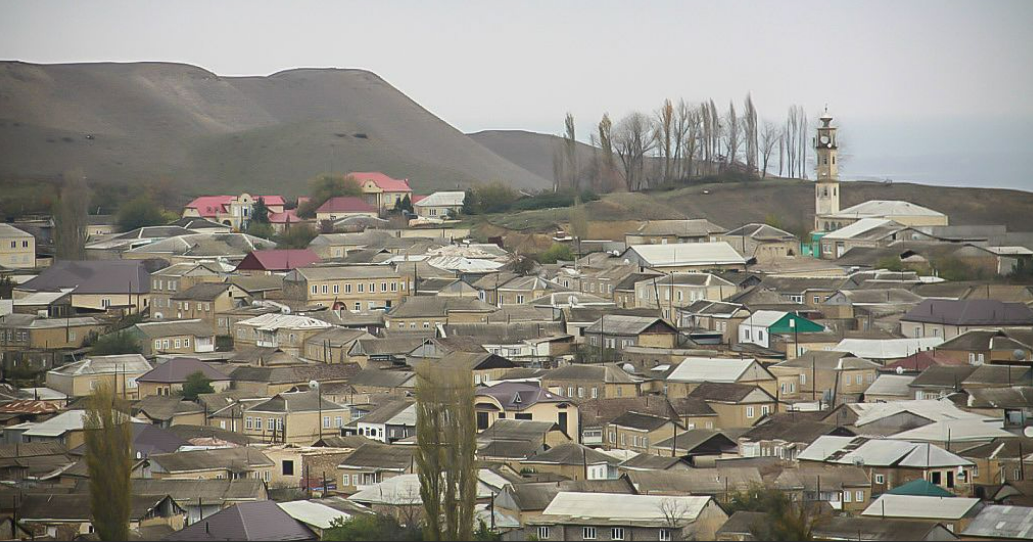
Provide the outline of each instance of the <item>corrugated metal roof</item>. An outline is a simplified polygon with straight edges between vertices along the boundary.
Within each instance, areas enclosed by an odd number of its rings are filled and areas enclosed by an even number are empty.
[[[681,243],[661,245],[632,245],[627,249],[637,255],[648,267],[665,267],[695,265],[744,265],[747,260],[726,242],[711,242],[709,243]]]
[[[752,366],[757,362],[752,358],[739,359],[729,358],[717,358],[687,357],[680,363],[668,377],[668,381],[677,382],[705,382],[734,383],[744,376],[750,368],[754,368],[758,377],[770,379],[771,375],[761,369]]]
[[[875,500],[862,512],[862,516],[873,517],[957,520],[964,518],[981,502],[976,498],[951,497],[953,498],[901,495],[884,494]]]
[[[668,521],[661,511],[664,506],[677,506],[681,514],[679,519],[687,523],[693,522],[711,501],[710,497],[696,496],[627,495],[621,494],[570,492],[559,492],[542,514],[541,520],[551,521],[557,516],[578,520],[589,521],[595,519],[604,520],[609,523],[664,522]]]

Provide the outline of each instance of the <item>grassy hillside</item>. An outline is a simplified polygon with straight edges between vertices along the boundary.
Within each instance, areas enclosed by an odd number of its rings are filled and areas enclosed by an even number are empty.
[[[380,170],[397,177],[409,177],[420,192],[484,181],[503,181],[524,189],[548,188],[551,182],[500,157],[430,113],[373,73],[360,70],[309,69],[284,71],[267,77],[222,77],[193,66],[163,63],[36,65],[15,62],[0,63],[0,182],[12,179],[52,179],[73,168],[82,167],[89,178],[132,183],[168,177],[181,185],[184,193],[221,190],[279,191],[293,195],[304,191],[304,180],[332,168],[336,171]]]
[[[592,224],[592,237],[613,239],[615,230],[626,231],[626,227],[610,228],[607,223],[625,224],[629,221],[669,218],[706,218],[728,229],[750,222],[763,222],[770,217],[776,219],[781,226],[795,232],[808,231],[813,223],[813,182],[798,180],[768,180],[764,181],[701,184],[669,191],[645,193],[615,193],[585,205]],[[842,208],[873,199],[906,200],[946,213],[954,225],[1006,224],[1011,231],[1033,231],[1033,193],[1013,190],[942,187],[903,183],[857,182],[842,183]],[[487,230],[494,236],[506,231],[526,233],[548,233],[567,221],[570,212],[565,209],[550,209],[486,217]]]

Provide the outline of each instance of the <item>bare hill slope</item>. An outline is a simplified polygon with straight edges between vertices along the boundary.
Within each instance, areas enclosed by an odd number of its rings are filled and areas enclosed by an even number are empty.
[[[279,191],[294,194],[304,191],[304,180],[326,171],[382,171],[396,177],[409,177],[419,192],[483,181],[504,181],[526,189],[548,188],[551,182],[502,158],[439,119],[373,73],[360,70],[312,69],[289,70],[266,77],[221,77],[198,67],[165,63],[37,65],[7,61],[0,64],[0,180],[16,178],[54,178],[70,168],[82,167],[88,177],[134,183],[166,176],[182,184],[184,192],[223,190]]]
[[[553,166],[553,158],[555,151],[563,146],[563,138],[553,135],[521,130],[485,130],[467,135],[472,139],[513,163],[544,178],[555,181],[555,172]],[[594,149],[586,144],[578,143],[578,158],[581,164],[588,164],[593,155]]]

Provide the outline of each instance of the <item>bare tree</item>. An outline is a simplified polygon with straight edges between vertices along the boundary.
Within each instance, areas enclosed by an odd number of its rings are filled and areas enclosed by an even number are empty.
[[[778,127],[773,123],[769,121],[765,121],[761,134],[760,147],[762,170],[762,178],[766,177],[768,169],[769,160],[776,146],[781,146],[781,138]]]
[[[575,191],[579,191],[580,175],[580,170],[577,153],[578,149],[577,146],[574,116],[568,112],[565,119],[565,132],[563,137],[565,161],[569,186]]]
[[[598,131],[600,155],[599,168],[600,186],[606,187],[605,190],[613,190],[616,178],[616,165],[613,141],[612,128],[613,126],[608,114],[604,113],[598,125]]]
[[[474,412],[474,391],[472,370],[467,366],[442,360],[422,362],[416,366],[417,451],[416,460],[419,469],[420,493],[425,508],[425,540],[471,540],[473,533],[474,506],[476,501],[477,469],[475,464],[476,438],[476,418]]]
[[[758,141],[758,124],[757,113],[750,94],[748,93],[745,99],[743,121],[745,164],[748,172],[753,173],[757,172]]]
[[[799,152],[798,156],[799,170],[801,178],[808,179],[807,168],[808,137],[809,132],[806,112],[802,106],[796,106],[797,110],[799,131],[797,140]]]
[[[667,528],[671,537],[670,540],[683,540],[683,529],[687,523],[688,507],[683,501],[673,498],[663,498],[658,505],[659,511],[663,518],[665,527]]]
[[[708,100],[702,104],[700,112],[702,129],[701,139],[702,149],[703,170],[708,174],[712,174],[716,173],[716,167],[719,160],[720,151],[720,144],[722,136],[722,129],[720,119],[720,114],[713,100]]]
[[[634,111],[622,119],[615,127],[613,133],[613,147],[621,164],[621,171],[627,191],[636,191],[644,188],[645,174],[644,164],[646,155],[653,148],[654,142],[650,120],[646,115]]]
[[[725,118],[725,146],[726,152],[725,161],[726,165],[734,165],[738,156],[741,142],[741,130],[740,121],[737,115],[734,103],[730,101],[728,111]]]
[[[675,137],[674,133],[675,129],[675,109],[670,99],[665,99],[662,105],[656,112],[656,117],[654,123],[654,139],[661,163],[662,169],[660,176],[662,182],[666,182],[672,179],[672,147]]]
[[[90,201],[90,191],[83,171],[78,169],[64,173],[63,183],[60,192],[60,198],[56,204],[54,215],[55,221],[55,245],[57,259],[65,260],[85,260],[85,247],[88,232],[87,227],[88,208]]]
[[[786,140],[784,127],[779,134],[778,140],[779,156],[778,175],[781,177],[783,174],[783,168],[785,161],[785,142]]]
[[[678,103],[679,140],[680,174],[683,179],[692,179],[696,173],[694,167],[696,155],[699,151],[699,137],[701,125],[699,108],[690,106],[683,101]]]

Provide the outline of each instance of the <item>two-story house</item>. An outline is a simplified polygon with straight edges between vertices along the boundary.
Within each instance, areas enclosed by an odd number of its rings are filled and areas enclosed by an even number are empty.
[[[304,302],[308,304],[359,311],[363,310],[394,307],[410,294],[411,281],[387,265],[341,265],[339,266],[320,266],[295,269],[286,275],[283,284],[284,297],[289,300]]]

